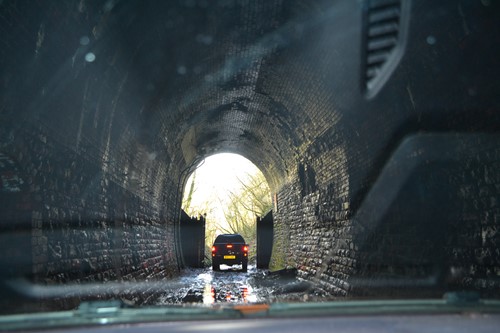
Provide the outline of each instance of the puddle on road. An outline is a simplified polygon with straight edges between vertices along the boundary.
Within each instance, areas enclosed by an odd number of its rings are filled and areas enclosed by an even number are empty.
[[[254,267],[249,266],[248,273],[244,273],[239,270],[237,266],[231,267],[222,265],[220,272],[213,272],[210,268],[202,269],[186,269],[178,282],[185,287],[169,291],[164,296],[159,299],[159,304],[174,304],[197,303],[209,304],[220,303],[254,303],[262,301],[256,293],[255,289],[250,282],[256,271]]]
[[[253,303],[257,302],[257,296],[253,292],[253,288],[244,286],[240,286],[239,288],[234,287],[230,288],[225,288],[218,290],[210,284],[206,284],[203,294],[203,304],[226,303]]]
[[[235,304],[254,303],[266,303],[296,301],[326,300],[326,294],[313,286],[308,282],[299,280],[294,272],[282,272],[278,274],[256,269],[255,266],[249,266],[248,273],[241,272],[235,265],[233,268],[223,266],[221,271],[214,272],[211,268],[197,269],[185,269],[180,277],[168,283],[172,287],[165,290],[165,295],[159,298],[156,304],[160,305],[171,304],[191,304],[196,303],[209,305],[219,303],[231,303]]]
[[[249,280],[254,270],[253,267],[249,267],[249,273],[244,273],[239,271],[239,267],[235,266],[229,266],[221,265],[221,271],[217,272],[210,271],[199,274],[195,279],[204,282],[203,293],[203,304],[225,303],[254,303],[258,301],[258,297],[254,292],[254,288],[250,285]],[[193,294],[197,294],[195,290]]]

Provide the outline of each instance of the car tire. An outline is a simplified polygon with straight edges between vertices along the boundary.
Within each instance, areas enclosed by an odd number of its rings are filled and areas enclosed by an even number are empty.
[[[216,263],[213,263],[212,266],[213,271],[220,271],[220,264]]]
[[[247,268],[248,264],[246,263],[242,263],[242,272],[247,272],[248,269]]]

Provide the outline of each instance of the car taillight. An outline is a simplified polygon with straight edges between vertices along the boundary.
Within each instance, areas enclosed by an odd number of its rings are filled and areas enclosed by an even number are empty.
[[[226,248],[233,248],[233,245],[232,244],[228,244],[227,243]]]
[[[212,252],[216,252],[216,247],[214,246],[212,246]]]
[[[243,250],[244,252],[248,252],[248,246],[244,245],[246,246],[243,246]]]

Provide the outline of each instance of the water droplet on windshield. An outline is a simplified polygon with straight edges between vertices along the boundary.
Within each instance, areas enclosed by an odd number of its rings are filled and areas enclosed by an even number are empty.
[[[90,52],[85,55],[85,59],[87,62],[91,62],[95,61],[96,57],[94,53]]]
[[[80,44],[83,46],[85,46],[89,44],[90,42],[90,41],[89,37],[85,36],[84,36],[80,38]]]

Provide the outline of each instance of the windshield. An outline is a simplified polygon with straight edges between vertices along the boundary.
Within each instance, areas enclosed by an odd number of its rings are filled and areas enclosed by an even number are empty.
[[[498,299],[500,291],[500,127],[500,5],[499,1],[303,0],[56,1],[0,0],[0,311],[3,315],[74,311],[94,312],[93,302],[114,302],[136,310],[171,306],[208,309],[246,305],[311,304],[385,300],[402,301],[456,299],[475,302]],[[214,157],[221,157],[219,166],[209,164]],[[203,166],[211,166],[211,174],[203,174]],[[206,193],[204,201],[195,201],[199,193]],[[227,159],[234,154],[247,161]]]

